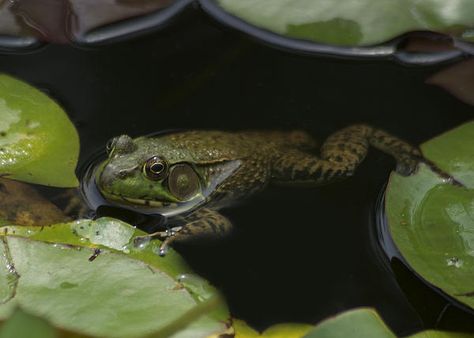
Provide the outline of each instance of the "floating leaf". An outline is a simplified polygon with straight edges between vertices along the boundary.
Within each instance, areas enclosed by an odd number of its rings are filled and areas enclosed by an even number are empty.
[[[361,309],[351,310],[326,320],[317,325],[315,329],[303,337],[307,338],[337,338],[341,337],[362,338],[394,338],[396,337],[385,324],[374,309]]]
[[[228,312],[215,290],[199,277],[191,274],[182,259],[172,249],[164,259],[158,256],[159,241],[138,240],[144,233],[123,222],[109,218],[102,218],[96,221],[85,220],[43,227],[7,226],[0,229],[1,240],[0,281],[3,303],[0,307],[0,318],[8,318],[14,309],[19,306],[29,313],[47,319],[52,325],[79,333],[104,337],[138,337],[142,336],[205,337],[213,333],[225,331]]]
[[[362,338],[395,338],[395,335],[386,325],[375,310],[368,308],[361,308],[350,310],[331,318],[325,320],[319,324],[310,332],[303,338],[337,338],[341,337]],[[412,338],[473,338],[474,334],[470,334],[455,332],[448,332],[428,330],[409,336]]]
[[[454,3],[441,0],[424,0],[420,1],[412,0],[402,1],[380,0],[346,0],[337,2],[325,0],[216,0],[224,9],[233,14],[252,24],[283,35],[319,42],[340,45],[368,45],[383,42],[407,32],[425,30],[447,33],[465,40],[474,41],[474,2],[470,0],[459,0]]]
[[[249,326],[248,326],[246,322],[237,319],[233,319],[233,325],[235,332],[235,338],[258,338],[261,334],[255,330]]]
[[[446,332],[440,331],[428,330],[416,334],[409,337],[412,338],[473,338],[474,334],[465,333],[457,332]]]
[[[60,106],[45,94],[31,86],[21,81],[4,74],[0,74],[0,175],[27,182],[60,187],[73,187],[79,185],[74,172],[77,161],[79,149],[78,133]]]
[[[263,338],[297,338],[302,337],[311,330],[313,326],[308,324],[290,323],[284,323],[278,324],[272,326],[264,331],[261,336]]]
[[[285,323],[277,324],[272,326],[267,329],[261,334],[247,325],[244,321],[235,319],[233,322],[233,326],[235,330],[235,338],[299,338],[305,335],[309,331],[314,327],[308,324],[292,323]]]
[[[423,144],[421,148],[425,156],[437,163],[439,167],[448,172],[464,184],[466,188],[455,186],[445,182],[437,175],[423,165],[414,176],[403,177],[395,173],[392,174],[387,189],[385,206],[390,234],[403,257],[415,272],[431,284],[441,289],[447,294],[474,309],[474,287],[472,283],[474,276],[474,128],[474,122],[470,122]]]

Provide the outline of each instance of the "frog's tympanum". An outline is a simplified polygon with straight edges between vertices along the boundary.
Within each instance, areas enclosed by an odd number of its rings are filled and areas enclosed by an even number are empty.
[[[225,132],[219,131],[187,131],[133,139],[125,135],[114,138],[107,145],[108,158],[99,167],[96,174],[97,185],[104,198],[112,204],[135,209],[145,213],[164,215],[171,225],[180,224],[165,231],[152,234],[164,239],[160,252],[164,255],[169,243],[200,237],[219,237],[229,232],[232,223],[217,210],[262,190],[269,184],[316,186],[351,176],[366,155],[369,144],[393,156],[397,162],[397,172],[407,175],[413,172],[422,158],[418,149],[385,132],[366,125],[354,125],[334,133],[319,148],[311,136],[301,131],[286,132],[272,131]]]

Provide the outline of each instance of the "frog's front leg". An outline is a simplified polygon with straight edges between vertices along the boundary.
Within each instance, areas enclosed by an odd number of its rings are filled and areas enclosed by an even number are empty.
[[[163,232],[159,232],[150,235],[156,235],[164,240],[160,247],[160,255],[164,257],[170,244],[174,242],[183,242],[191,240],[208,239],[220,238],[225,236],[232,230],[232,224],[227,218],[215,210],[204,208],[203,209],[199,209],[188,216],[184,220],[184,224],[180,226],[175,227]]]
[[[278,182],[292,184],[297,183],[317,185],[352,176],[355,170],[365,157],[370,145],[394,157],[397,162],[397,172],[403,175],[409,175],[415,171],[419,162],[423,161],[429,165],[442,176],[450,180],[454,183],[458,183],[452,177],[438,169],[430,162],[423,158],[418,148],[382,130],[366,125],[354,125],[343,129],[331,135],[322,145],[320,157],[297,149],[291,149],[281,154],[273,167],[273,178]]]

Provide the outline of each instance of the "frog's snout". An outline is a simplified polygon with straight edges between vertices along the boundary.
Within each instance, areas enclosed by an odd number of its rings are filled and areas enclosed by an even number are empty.
[[[113,185],[120,180],[124,180],[122,179],[129,175],[122,169],[118,170],[115,166],[108,164],[102,168],[100,174],[96,177],[96,182],[101,189],[109,192],[113,190]]]
[[[135,175],[138,167],[137,166],[129,168],[123,168],[119,169],[115,166],[110,164],[106,164],[103,168],[101,172],[97,178],[97,183],[101,189],[108,191],[112,191],[117,182],[124,182],[125,179],[132,177]]]
[[[102,190],[110,190],[111,186],[112,186],[112,182],[114,182],[114,176],[111,171],[107,166],[105,166],[96,177],[96,183],[100,188]]]

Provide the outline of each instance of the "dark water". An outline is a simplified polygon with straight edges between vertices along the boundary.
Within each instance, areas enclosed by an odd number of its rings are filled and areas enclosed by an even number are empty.
[[[280,52],[223,29],[203,15],[192,10],[170,29],[147,37],[97,50],[80,50],[65,46],[52,45],[32,54],[0,56],[0,70],[19,77],[45,90],[63,105],[79,129],[82,146],[80,165],[111,137],[124,133],[134,136],[173,128],[264,129],[306,129],[321,140],[337,129],[356,122],[365,122],[381,127],[415,144],[422,142],[473,117],[473,109],[436,87],[425,85],[424,80],[441,67],[407,68],[388,62],[354,62],[320,58],[307,58]],[[233,314],[260,329],[281,321],[316,322],[341,311],[360,306],[374,306],[399,335],[430,327],[467,328],[474,318],[449,305],[445,310],[446,301],[419,281],[401,264],[394,260],[391,265],[381,252],[376,238],[374,216],[376,201],[394,163],[388,156],[372,150],[355,177],[347,181],[315,189],[273,188],[234,208],[222,211],[234,222],[237,230],[233,237],[214,245],[178,247],[193,268],[223,291]]]

